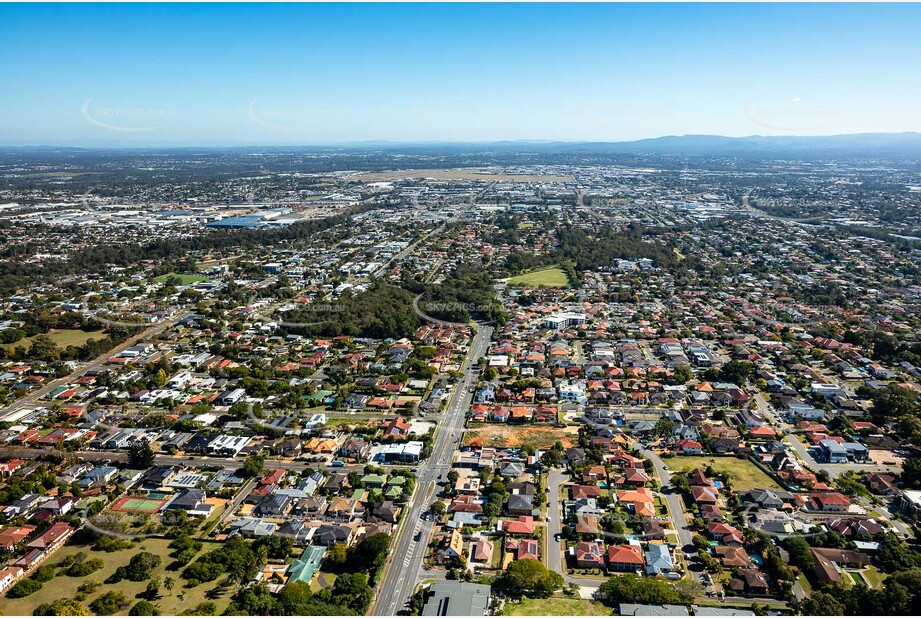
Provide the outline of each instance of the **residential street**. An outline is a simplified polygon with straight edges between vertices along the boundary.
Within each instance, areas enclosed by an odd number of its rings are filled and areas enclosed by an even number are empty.
[[[407,603],[419,578],[425,552],[432,528],[432,522],[423,522],[420,517],[429,508],[443,478],[451,468],[453,461],[453,454],[462,439],[465,419],[472,397],[469,390],[476,380],[476,375],[465,370],[486,352],[493,328],[489,326],[480,325],[471,344],[463,369],[464,375],[456,386],[450,398],[439,428],[432,454],[418,469],[414,499],[406,506],[391,545],[390,558],[370,611],[371,615],[396,615]]]
[[[651,461],[662,486],[660,492],[664,498],[679,541],[679,546],[687,557],[689,548],[693,548],[692,540],[694,535],[688,526],[688,520],[681,495],[671,486],[671,475],[662,459],[650,448],[642,448],[642,454]],[[702,583],[701,577],[702,573],[689,570],[695,578]]]

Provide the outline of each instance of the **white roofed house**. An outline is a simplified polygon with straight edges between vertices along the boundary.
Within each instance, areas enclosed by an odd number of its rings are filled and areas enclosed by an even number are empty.
[[[213,454],[219,454],[227,456],[236,456],[253,440],[247,436],[239,436],[225,435],[221,434],[216,437],[207,445],[207,451]]]

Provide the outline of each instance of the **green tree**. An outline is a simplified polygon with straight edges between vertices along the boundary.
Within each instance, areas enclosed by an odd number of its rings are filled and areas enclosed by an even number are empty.
[[[90,608],[96,615],[113,615],[125,609],[130,605],[130,601],[124,593],[115,591],[110,591],[105,593],[91,603]]]
[[[360,542],[349,549],[348,553],[348,557],[351,562],[356,565],[360,565],[361,569],[373,572],[382,566],[386,560],[391,538],[389,534],[379,533],[363,538]]]
[[[896,417],[900,417],[909,414],[917,414],[919,408],[916,396],[909,390],[903,387],[893,384],[886,387],[875,392],[872,398],[873,404],[872,414],[877,418]]]
[[[152,467],[155,461],[155,455],[149,443],[145,440],[137,440],[129,446],[128,452],[129,464],[131,468],[143,470]]]
[[[743,385],[751,374],[754,366],[750,363],[733,359],[722,366],[719,372],[719,379],[723,381],[739,385]]]
[[[36,580],[31,578],[27,578],[19,581],[10,588],[6,595],[9,598],[23,598],[35,593],[42,588],[42,582]]]
[[[129,614],[131,616],[156,616],[161,615],[157,606],[146,600],[141,600],[131,607]]]
[[[707,538],[699,534],[695,534],[692,538],[692,542],[695,547],[700,551],[707,549],[709,546],[709,542]]]
[[[39,334],[33,339],[28,352],[28,356],[38,359],[48,361],[57,361],[60,357],[60,350],[48,334]]]
[[[835,596],[821,591],[815,591],[803,601],[802,608],[803,615],[826,616],[839,616],[845,614],[845,607],[839,602]]]
[[[685,383],[693,378],[693,374],[691,368],[686,365],[678,365],[674,371],[674,378],[677,383],[681,384]]]
[[[694,599],[686,592],[667,581],[659,579],[640,577],[633,573],[611,577],[600,586],[599,591],[600,596],[607,602],[614,604],[620,603],[661,604],[688,604]]]
[[[241,470],[240,471],[244,478],[253,478],[260,475],[263,471],[265,462],[263,457],[254,453],[247,457]]]
[[[667,418],[663,417],[658,419],[655,425],[655,435],[664,438],[671,436],[677,424]]]
[[[804,539],[800,537],[788,537],[780,543],[790,556],[790,563],[796,566],[802,571],[806,571],[810,569],[814,566],[814,559],[810,549],[809,543]]]
[[[538,560],[529,559],[515,561],[510,564],[506,571],[496,582],[499,589],[504,591],[510,596],[519,598],[525,596],[536,598],[548,598],[556,591],[562,589],[564,581],[560,574],[549,570]]]
[[[916,488],[921,487],[921,457],[911,457],[904,460],[901,477],[906,486]]]
[[[80,602],[74,599],[66,599],[62,598],[50,603],[39,605],[32,614],[35,616],[85,616],[90,615],[89,610]]]

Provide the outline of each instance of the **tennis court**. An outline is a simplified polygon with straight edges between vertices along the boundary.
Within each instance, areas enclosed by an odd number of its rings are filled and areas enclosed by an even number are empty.
[[[122,497],[111,506],[112,510],[126,512],[155,513],[168,501],[160,499],[153,499],[142,497],[129,497]]]

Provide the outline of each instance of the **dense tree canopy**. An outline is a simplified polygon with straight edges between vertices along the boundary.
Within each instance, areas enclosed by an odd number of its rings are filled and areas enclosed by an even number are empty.
[[[599,592],[604,600],[611,603],[672,604],[688,604],[694,599],[685,591],[671,583],[661,579],[641,577],[632,573],[615,576],[610,578],[600,586]]]
[[[537,598],[545,598],[550,596],[556,591],[563,587],[564,581],[560,574],[549,570],[538,560],[530,559],[513,561],[506,571],[496,582],[497,588],[512,597],[520,597],[525,596]]]

